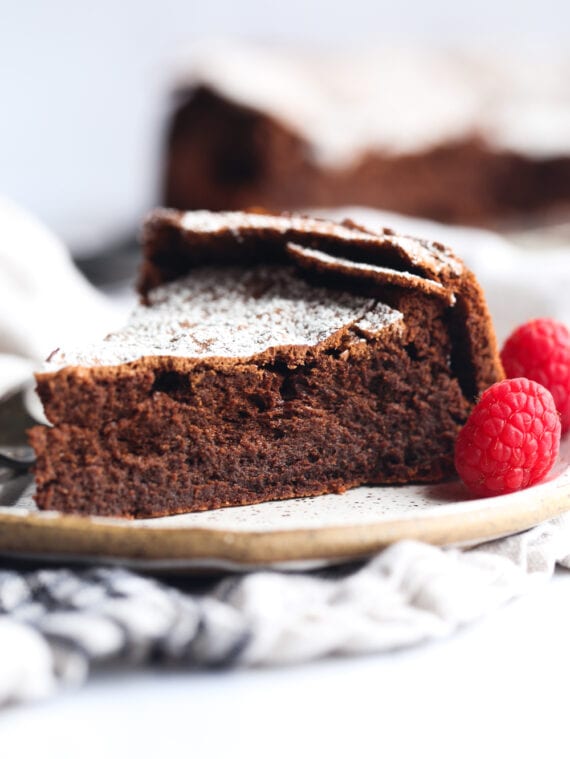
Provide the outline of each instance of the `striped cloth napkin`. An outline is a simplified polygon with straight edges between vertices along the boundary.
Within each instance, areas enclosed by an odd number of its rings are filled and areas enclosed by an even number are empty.
[[[305,574],[261,571],[208,583],[179,578],[176,583],[145,576],[117,567],[75,568],[17,568],[0,565],[0,705],[49,697],[60,688],[80,685],[99,667],[177,666],[185,668],[266,666],[292,664],[333,655],[353,655],[387,651],[447,636],[459,628],[489,614],[508,601],[537,588],[551,577],[557,564],[570,569],[570,516],[565,515],[528,531],[468,550],[444,549],[412,541],[396,543],[362,565]]]

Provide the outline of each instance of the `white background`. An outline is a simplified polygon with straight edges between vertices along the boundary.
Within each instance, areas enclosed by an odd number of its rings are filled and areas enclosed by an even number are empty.
[[[493,51],[520,47],[531,56],[566,49],[570,22],[570,3],[565,0],[480,0],[471,3],[458,0],[352,0],[345,2],[338,0],[229,0],[214,2],[190,0],[96,0],[0,0],[0,190],[31,210],[74,244],[91,247],[112,234],[131,230],[159,194],[158,159],[167,100],[169,60],[200,38],[235,37],[304,43],[339,48],[422,42],[436,45],[477,46]]]

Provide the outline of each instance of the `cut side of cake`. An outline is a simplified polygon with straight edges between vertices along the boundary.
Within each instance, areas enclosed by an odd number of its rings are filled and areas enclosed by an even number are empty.
[[[29,434],[36,453],[37,504],[40,508],[102,515],[148,517],[341,491],[363,484],[436,482],[453,474],[453,441],[480,392],[502,377],[494,334],[481,290],[459,258],[441,244],[397,235],[390,230],[370,231],[347,221],[341,224],[299,216],[258,213],[157,210],[147,219],[143,234],[144,257],[140,282],[141,301],[126,326],[95,345],[52,353],[46,371],[37,376],[38,391],[52,427],[35,427]]]

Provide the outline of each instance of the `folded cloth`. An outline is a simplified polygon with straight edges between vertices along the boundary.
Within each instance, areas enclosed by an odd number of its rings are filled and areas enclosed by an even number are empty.
[[[74,266],[69,254],[61,242],[33,217],[10,201],[0,196],[0,398],[31,380],[33,370],[39,368],[48,355],[63,342],[69,345],[90,337],[100,337],[117,324],[119,314],[112,302],[92,287]]]
[[[468,550],[445,549],[408,541],[391,546],[356,569],[329,570],[324,573],[295,574],[261,571],[225,580],[195,593],[116,567],[81,569],[0,569],[0,704],[46,697],[65,685],[82,683],[98,666],[114,662],[135,667],[150,663],[183,666],[258,666],[299,662],[334,654],[356,654],[389,650],[452,634],[454,630],[485,615],[550,578],[556,565],[570,567],[570,516],[563,516],[526,532]],[[45,230],[13,205],[0,201],[0,396],[14,387],[59,343],[106,331],[118,319],[114,309],[79,276],[62,246]],[[349,216],[366,225],[387,225],[451,243],[477,273],[485,289],[500,338],[527,318],[549,315],[569,322],[570,250],[555,249],[523,254],[495,233],[458,229],[360,209],[334,210],[319,215]]]

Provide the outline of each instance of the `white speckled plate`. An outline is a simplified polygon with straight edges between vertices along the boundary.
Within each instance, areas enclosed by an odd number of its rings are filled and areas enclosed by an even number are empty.
[[[417,539],[443,545],[475,543],[517,532],[570,509],[570,441],[568,437],[563,443],[560,458],[553,473],[547,481],[532,488],[509,495],[487,499],[472,499],[458,481],[437,485],[386,487],[362,487],[341,494],[291,500],[139,521],[84,517],[37,511],[31,498],[22,497],[16,506],[0,506],[0,554],[117,562],[132,566],[159,569],[207,568],[228,569],[245,569],[262,566],[275,566],[297,569],[366,556],[397,540]]]

